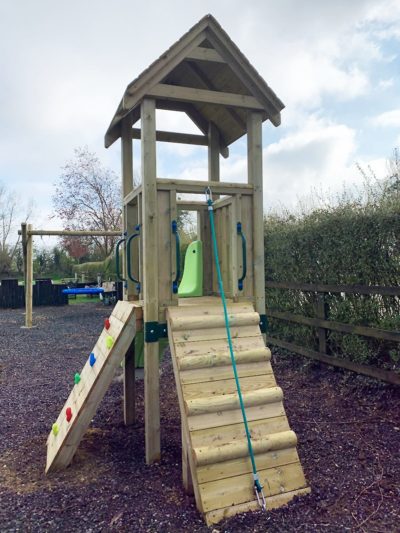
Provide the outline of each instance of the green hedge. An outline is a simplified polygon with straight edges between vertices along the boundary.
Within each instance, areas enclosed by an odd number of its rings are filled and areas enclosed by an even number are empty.
[[[266,279],[271,281],[331,284],[349,284],[398,286],[400,279],[400,200],[399,189],[383,187],[363,201],[346,198],[335,207],[319,208],[307,213],[295,215],[289,213],[270,215],[265,222],[265,243]],[[400,330],[400,302],[398,297],[371,295],[341,294],[326,294],[326,299],[329,309],[329,319],[345,323],[376,327],[389,330]],[[328,348],[330,353],[355,361],[387,368],[399,368],[400,353],[398,344],[354,335],[328,332]],[[268,307],[312,317],[316,316],[316,294],[296,290],[268,289],[266,295]],[[270,335],[313,349],[318,350],[317,329],[275,319],[270,319]]]

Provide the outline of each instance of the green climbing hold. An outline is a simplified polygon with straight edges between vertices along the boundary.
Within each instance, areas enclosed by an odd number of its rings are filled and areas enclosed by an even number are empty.
[[[111,347],[112,347],[114,343],[114,339],[110,336],[107,336],[106,341],[106,345],[107,349],[111,349]]]
[[[74,382],[76,386],[79,382],[80,382],[81,378],[79,373],[75,373],[74,378]]]
[[[55,436],[57,435],[59,431],[58,424],[56,423],[55,422],[52,426],[52,431]]]

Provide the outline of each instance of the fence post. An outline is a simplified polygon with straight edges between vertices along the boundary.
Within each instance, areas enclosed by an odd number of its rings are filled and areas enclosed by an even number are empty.
[[[325,320],[327,319],[327,304],[325,298],[325,293],[317,293],[316,314],[318,319]],[[319,348],[319,352],[325,354],[327,353],[327,332],[326,328],[318,327],[317,330],[318,334]]]

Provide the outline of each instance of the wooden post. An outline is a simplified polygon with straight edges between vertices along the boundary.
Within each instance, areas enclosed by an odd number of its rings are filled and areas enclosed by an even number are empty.
[[[25,301],[25,305],[26,309],[25,318],[25,324],[26,328],[32,328],[32,323],[33,285],[33,237],[29,233],[32,229],[32,225],[28,223],[27,227],[26,242],[26,270]]]
[[[26,248],[27,246],[27,223],[21,223],[21,238],[23,257],[23,261],[24,283],[24,292],[27,282],[27,256],[26,258],[27,252]]]
[[[141,148],[143,200],[143,281],[145,335],[146,338],[146,324],[150,322],[158,322],[158,223],[156,172],[156,141],[155,100],[145,98],[141,105],[141,125],[142,129]],[[146,463],[150,464],[160,459],[160,416],[159,393],[159,346],[158,342],[144,342],[144,374],[145,396],[145,433]]]
[[[135,359],[134,338],[125,356],[123,378],[124,404],[124,421],[125,425],[133,425],[136,419],[135,392]],[[132,147],[131,120],[128,116],[122,123],[121,146],[122,182],[122,201],[133,190],[133,158]],[[133,282],[127,277],[126,258],[126,254],[124,250],[123,255],[123,275],[126,280],[123,291],[124,299],[127,300],[133,299],[135,292],[135,288]],[[123,227],[128,236],[131,234],[135,225],[134,215],[131,208],[123,203]]]
[[[325,296],[322,292],[317,294],[316,311],[316,315],[318,319],[326,320],[327,318]],[[317,328],[319,344],[319,352],[325,354],[327,353],[327,330],[321,327]]]
[[[220,169],[219,160],[220,140],[219,131],[214,123],[210,122],[209,125],[208,137],[209,141],[208,150],[208,180],[220,182]]]
[[[265,279],[264,256],[264,228],[263,205],[263,179],[262,156],[262,115],[257,112],[249,112],[247,116],[248,168],[248,182],[253,185],[254,189],[253,200],[253,253],[254,275],[254,294],[255,308],[258,313],[264,315],[265,313]]]

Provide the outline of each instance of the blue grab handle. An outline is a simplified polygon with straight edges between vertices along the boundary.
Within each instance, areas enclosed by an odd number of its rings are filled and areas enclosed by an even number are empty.
[[[172,284],[172,290],[174,294],[178,293],[178,286],[180,275],[180,240],[178,230],[177,221],[173,220],[171,224],[172,229],[172,233],[175,235],[176,249],[176,276]]]
[[[124,243],[126,241],[126,237],[124,237],[117,241],[115,250],[116,262],[116,271],[117,279],[121,281],[126,282],[126,279],[121,276],[120,270],[120,266],[119,249],[122,243]]]
[[[141,233],[135,233],[130,236],[127,240],[126,244],[127,264],[127,274],[129,278],[132,282],[136,283],[137,285],[136,286],[139,293],[140,291],[140,284],[139,280],[135,279],[132,274],[131,271],[131,244],[134,238],[139,237]],[[138,225],[135,229],[139,229]]]
[[[238,288],[241,292],[243,289],[243,282],[246,276],[247,272],[247,264],[246,243],[246,238],[242,230],[242,224],[241,222],[237,222],[237,234],[241,237],[242,243],[242,252],[243,268],[241,277],[238,280]]]

